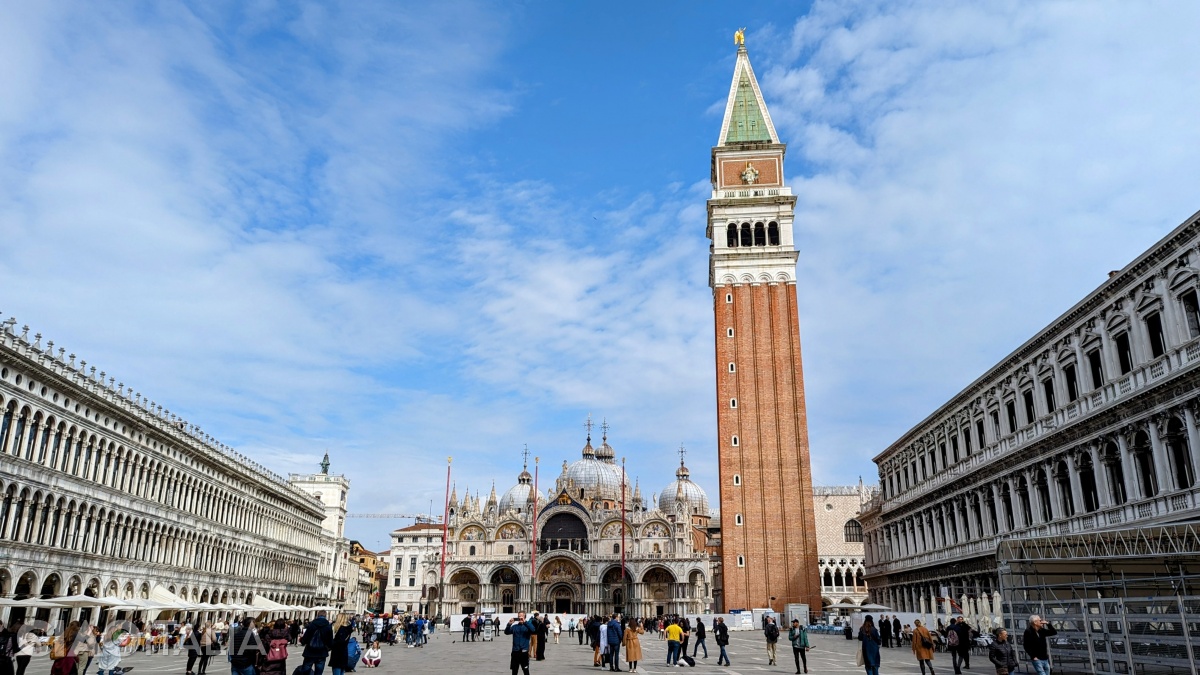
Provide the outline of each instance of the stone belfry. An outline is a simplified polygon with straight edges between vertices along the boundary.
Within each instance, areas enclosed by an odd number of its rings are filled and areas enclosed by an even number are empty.
[[[707,203],[707,236],[712,240],[709,278],[714,300],[723,609],[767,607],[782,611],[786,603],[807,603],[812,611],[820,611],[821,605],[795,278],[797,255],[793,242],[794,196],[782,180],[786,146],[777,136],[739,31],[735,38],[739,50],[718,143],[712,150],[711,172],[712,194]]]

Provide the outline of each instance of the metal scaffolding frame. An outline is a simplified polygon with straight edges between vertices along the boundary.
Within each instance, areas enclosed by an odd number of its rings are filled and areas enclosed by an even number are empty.
[[[998,548],[997,559],[1005,621],[1020,644],[1030,614],[1039,614],[1057,628],[1059,634],[1050,640],[1050,651],[1056,673],[1200,674],[1195,658],[1200,654],[1200,522],[1181,523],[1006,541]]]

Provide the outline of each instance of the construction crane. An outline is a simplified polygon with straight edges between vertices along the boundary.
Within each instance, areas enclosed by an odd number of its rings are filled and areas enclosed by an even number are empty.
[[[435,516],[424,514],[400,514],[378,513],[353,513],[347,514],[346,518],[396,519],[412,519],[417,523],[441,523],[442,519],[441,515]]]

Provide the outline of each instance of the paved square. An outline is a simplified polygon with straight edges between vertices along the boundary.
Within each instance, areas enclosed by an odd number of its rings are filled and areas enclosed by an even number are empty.
[[[394,647],[383,646],[383,665],[374,670],[358,665],[356,675],[398,675],[402,673],[507,673],[511,641],[501,634],[492,642],[460,642],[457,635],[442,634],[434,634],[424,648],[408,648],[401,644]],[[780,641],[778,651],[779,665],[767,666],[765,642],[760,632],[733,632],[728,650],[732,667],[716,667],[718,649],[710,643],[708,660],[700,652],[695,670],[732,675],[755,672],[794,673],[792,650],[785,640]],[[811,635],[812,650],[808,654],[809,672],[814,674],[831,673],[862,673],[863,669],[854,664],[854,655],[859,643],[835,636]],[[592,666],[592,651],[564,633],[559,644],[548,644],[545,661],[531,663],[531,674],[605,672]],[[133,675],[184,675],[186,654],[150,654],[138,653],[125,658],[121,665],[134,667]],[[644,635],[642,642],[645,659],[639,666],[639,672],[651,674],[688,670],[666,667],[666,643],[652,635]],[[908,647],[883,650],[881,671],[889,673],[921,673]],[[212,658],[207,675],[227,675],[230,670],[225,654]],[[49,660],[42,656],[29,665],[28,675],[45,675],[49,670]],[[973,673],[989,673],[994,670],[983,655],[972,655]],[[948,655],[939,653],[934,660],[934,666],[946,675],[952,672]],[[300,649],[292,646],[288,672],[300,664]],[[327,666],[322,675],[333,675]],[[622,671],[627,669],[627,664],[621,662]]]

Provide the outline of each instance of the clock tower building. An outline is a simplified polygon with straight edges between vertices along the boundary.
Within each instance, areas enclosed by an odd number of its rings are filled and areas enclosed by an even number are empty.
[[[721,514],[722,605],[725,610],[771,607],[780,612],[787,603],[807,603],[812,611],[820,611],[821,603],[796,290],[796,251],[793,242],[794,197],[782,178],[786,146],[778,138],[745,49],[740,43],[718,144],[712,150],[711,171],[712,193],[707,203],[707,237],[711,239],[709,280],[714,302],[719,479]]]

